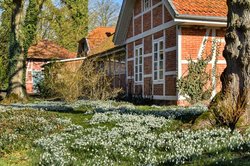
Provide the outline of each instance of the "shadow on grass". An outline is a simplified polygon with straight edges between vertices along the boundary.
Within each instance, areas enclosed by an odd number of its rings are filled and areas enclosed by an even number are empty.
[[[164,117],[169,119],[170,118],[182,121],[183,123],[187,123],[194,122],[194,120],[198,117],[205,111],[204,108],[195,107],[185,108],[179,108],[179,107],[160,110],[156,108],[149,108],[145,110],[139,108],[134,109],[123,107],[111,107],[107,109],[108,108],[97,107],[89,105],[81,105],[78,107],[74,107],[69,104],[61,103],[48,104],[44,103],[39,103],[41,104],[22,104],[0,105],[6,108],[8,108],[20,110],[25,109],[32,109],[41,110],[60,113],[81,114],[88,113],[88,114],[101,113],[110,112],[114,112],[114,111],[121,114],[144,115],[152,115],[158,117]]]
[[[114,110],[117,112],[121,114],[125,114],[140,115],[152,115],[158,117],[172,118],[178,120],[182,121],[184,123],[194,122],[194,120],[198,118],[204,111],[197,108],[177,108],[173,110],[169,109],[170,110],[146,110],[132,109],[121,108]],[[95,111],[98,113],[102,113],[115,111],[112,109],[109,109],[109,110],[101,108],[97,108]]]
[[[250,155],[245,155],[243,156],[235,157],[229,160],[221,161],[220,160],[218,161],[213,162],[210,164],[209,165],[209,166],[213,166],[217,165],[218,166],[218,165],[223,166],[249,166],[250,164]]]
[[[248,151],[236,150],[230,150],[227,148],[223,148],[218,151],[210,152],[203,153],[202,155],[198,155],[194,154],[190,157],[190,160],[186,160],[184,164],[176,164],[175,162],[171,162],[167,161],[163,163],[159,164],[159,166],[173,166],[177,165],[194,166],[199,166],[203,165],[208,166],[249,166],[250,164],[250,154],[246,152]]]

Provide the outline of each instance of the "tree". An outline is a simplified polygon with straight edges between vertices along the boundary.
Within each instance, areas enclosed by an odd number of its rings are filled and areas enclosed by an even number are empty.
[[[115,26],[117,21],[120,9],[120,7],[119,3],[118,3],[113,0],[94,0],[96,1],[91,1],[91,3],[89,9],[90,16],[89,17],[90,22],[89,23],[89,29],[93,29],[99,26]]]
[[[214,98],[211,104],[211,108],[215,113],[217,120],[221,123],[228,126],[233,130],[235,129],[235,126],[239,119],[243,114],[248,115],[246,120],[249,122],[250,110],[250,18],[250,0],[227,0],[228,12],[227,29],[225,37],[226,41],[226,45],[224,50],[223,55],[227,62],[227,66],[221,76],[222,85],[222,89],[220,93]]]
[[[38,29],[38,33],[37,40],[46,39],[51,40],[73,52],[76,52],[79,40],[87,35],[88,27],[88,0],[56,0],[58,1],[47,0],[45,4],[41,14],[39,18],[40,19]]]
[[[52,6],[54,5],[51,0],[12,0],[11,7],[12,10],[11,19],[9,46],[9,52],[8,75],[9,79],[8,94],[10,97],[12,94],[17,96],[20,98],[25,98],[25,67],[27,53],[29,48],[33,43],[37,37],[38,25],[42,11],[45,6],[45,2]],[[88,0],[60,0],[62,6],[54,9],[58,15],[51,17],[52,23],[56,23],[57,27],[53,30],[58,33],[54,36],[59,43],[67,42],[72,44],[76,47],[77,40],[76,35],[80,39],[82,34],[87,34],[87,29],[86,18],[87,14],[86,10],[87,8]],[[64,10],[68,12],[59,13]],[[65,35],[68,38],[64,38]],[[66,25],[68,26],[61,26]],[[78,26],[83,25],[85,26]]]
[[[25,98],[25,78],[24,80],[25,72],[25,67],[27,52],[29,47],[32,43],[35,37],[36,29],[37,27],[38,17],[41,11],[43,4],[45,0],[30,0],[26,9],[24,7],[25,0],[13,0],[12,5],[11,26],[10,30],[9,49],[9,62],[8,67],[9,77],[8,96],[15,95],[21,98]]]
[[[7,86],[8,81],[7,77],[8,51],[9,40],[10,26],[10,19],[11,11],[9,5],[10,4],[9,0],[3,0],[5,1],[0,1],[0,10],[1,14],[0,29],[0,90],[6,90],[8,85]]]

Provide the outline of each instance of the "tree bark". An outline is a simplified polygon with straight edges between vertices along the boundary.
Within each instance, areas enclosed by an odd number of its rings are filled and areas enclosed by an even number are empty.
[[[228,10],[227,31],[225,36],[226,44],[223,55],[227,63],[227,66],[221,76],[222,85],[222,89],[221,93],[222,97],[222,101],[229,105],[238,112],[243,110],[244,113],[249,114],[250,110],[250,0],[227,0]]]
[[[26,64],[26,58],[28,50],[34,39],[36,34],[38,20],[38,16],[40,13],[45,0],[30,0],[25,13],[23,10],[24,0],[13,0],[13,6],[14,6],[12,14],[11,25],[11,31],[9,51],[9,83],[8,94],[9,96],[13,94],[20,98],[25,98],[26,96],[25,80]],[[26,15],[23,14],[26,13]]]
[[[12,13],[11,24],[11,30],[10,34],[11,34],[10,38],[9,55],[9,82],[8,95],[10,95],[14,94],[21,98],[25,98],[25,82],[23,78],[25,69],[25,59],[24,52],[21,41],[21,30],[22,20],[24,16],[23,9],[23,0],[13,0],[13,4],[14,8]]]

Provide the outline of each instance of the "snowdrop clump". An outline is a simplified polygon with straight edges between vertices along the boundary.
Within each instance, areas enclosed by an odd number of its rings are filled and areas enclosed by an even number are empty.
[[[40,160],[39,165],[61,165],[59,166],[69,165],[75,161],[76,160],[71,154],[66,147],[67,142],[72,136],[71,134],[63,133],[59,134],[54,134],[53,136],[39,139],[40,140],[35,141],[35,144],[40,147],[41,147],[41,149],[45,151],[41,156]]]
[[[205,154],[217,154],[226,149],[229,151],[240,149],[250,140],[249,135],[247,136],[243,135],[236,131],[232,133],[229,129],[222,129],[224,128],[209,130],[207,129],[195,131],[191,130],[169,131],[163,129],[173,124],[173,119],[168,119],[151,115],[141,115],[121,114],[118,112],[106,112],[104,113],[96,113],[88,123],[94,127],[86,128],[71,124],[60,134],[56,134],[39,139],[36,144],[41,147],[44,151],[41,157],[41,165],[57,163],[64,165],[76,164],[80,162],[83,165],[122,165],[123,163],[131,165],[144,165],[173,164],[183,164],[193,159],[198,158]]]

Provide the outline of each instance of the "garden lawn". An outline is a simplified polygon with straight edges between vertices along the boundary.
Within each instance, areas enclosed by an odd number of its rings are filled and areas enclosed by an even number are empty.
[[[190,127],[197,117],[207,110],[205,106],[197,106],[188,108],[174,107],[144,106],[137,106],[127,103],[119,103],[111,101],[106,102],[94,101],[79,101],[72,104],[68,104],[57,102],[41,102],[8,106],[0,106],[0,165],[60,165],[130,165],[234,165],[250,165],[250,130],[247,130],[243,133],[236,132],[231,133],[229,129],[222,128],[197,130],[192,130]]]

